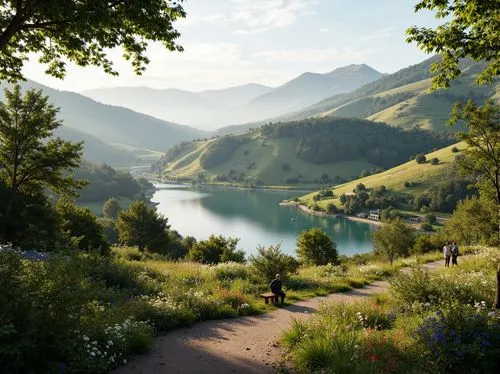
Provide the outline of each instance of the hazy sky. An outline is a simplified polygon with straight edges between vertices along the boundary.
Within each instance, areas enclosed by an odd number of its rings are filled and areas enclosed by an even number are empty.
[[[42,66],[33,61],[26,66],[25,73],[30,78],[52,87],[74,91],[110,86],[148,86],[158,88],[176,88],[192,90],[218,89],[252,82],[276,86],[304,72],[325,72],[353,63],[365,63],[381,72],[390,73],[428,58],[414,45],[405,44],[404,30],[411,25],[435,25],[433,14],[426,12],[414,13],[413,8],[418,0],[184,0],[184,7],[188,14],[186,19],[176,23],[182,35],[178,41],[186,50],[182,53],[165,51],[160,45],[152,45],[148,53],[151,63],[143,76],[135,76],[127,63],[120,58],[121,50],[115,50],[110,53],[121,76],[111,77],[94,68],[80,68],[68,65],[68,75],[64,81],[46,77]]]

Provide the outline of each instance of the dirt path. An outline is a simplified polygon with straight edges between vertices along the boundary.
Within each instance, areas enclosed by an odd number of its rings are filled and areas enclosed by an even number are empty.
[[[290,326],[291,318],[306,318],[317,310],[321,303],[325,301],[352,302],[383,292],[388,288],[389,283],[384,281],[377,281],[363,288],[344,293],[337,293],[298,302],[290,306],[261,315],[225,320],[205,321],[188,328],[177,329],[158,338],[154,350],[145,355],[135,357],[126,365],[115,370],[115,374],[193,373],[276,373],[275,365],[282,360],[282,353],[275,343],[279,338],[282,332]],[[442,261],[422,265],[431,271],[442,266]]]

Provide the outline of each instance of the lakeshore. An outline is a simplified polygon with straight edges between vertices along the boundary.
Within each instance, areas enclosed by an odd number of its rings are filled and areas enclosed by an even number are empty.
[[[308,214],[316,216],[327,217],[343,217],[348,220],[355,222],[366,223],[377,227],[382,226],[383,223],[380,221],[371,220],[367,218],[362,218],[354,216],[351,216],[343,214],[329,214],[325,212],[321,211],[315,211],[311,209],[305,205],[294,201],[286,200],[288,201],[283,201],[278,204],[281,206],[292,206]]]

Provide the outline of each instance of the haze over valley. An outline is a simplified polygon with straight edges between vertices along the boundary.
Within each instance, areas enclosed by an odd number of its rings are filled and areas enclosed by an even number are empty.
[[[124,87],[88,90],[81,93],[102,103],[126,107],[161,119],[192,126],[206,130],[214,130],[225,126],[265,120],[272,117],[299,110],[333,95],[350,92],[379,78],[383,75],[366,65],[360,65],[349,65],[324,74],[314,73],[305,73],[279,86],[274,88],[252,83],[240,86],[219,90],[210,90],[199,92],[192,92],[175,89],[155,89],[144,87]]]

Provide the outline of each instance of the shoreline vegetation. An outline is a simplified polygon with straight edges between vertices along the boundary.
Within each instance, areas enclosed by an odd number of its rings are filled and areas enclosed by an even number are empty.
[[[370,219],[357,217],[344,214],[329,214],[323,211],[316,211],[299,202],[289,200],[285,200],[279,203],[280,206],[292,206],[308,214],[316,216],[327,217],[343,217],[351,221],[369,224],[376,226],[382,226],[384,222],[371,220]]]
[[[260,190],[284,191],[305,192],[309,193],[317,190],[320,186],[309,187],[311,188],[303,187],[290,186],[270,185],[253,185],[237,184],[221,182],[222,183],[209,183],[205,182],[201,183],[198,182],[194,183],[190,183],[183,181],[168,180],[168,179],[153,178],[149,177],[151,178],[147,178],[150,182],[157,183],[177,185],[182,185],[188,187],[202,187],[225,188],[251,190],[259,189]]]

